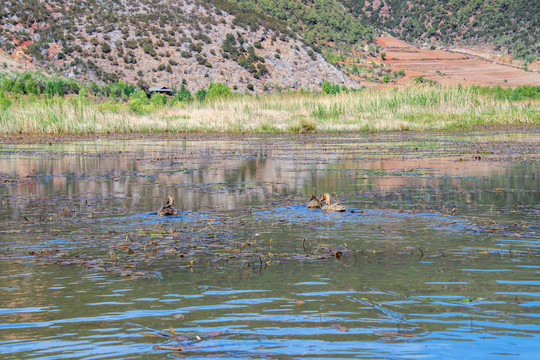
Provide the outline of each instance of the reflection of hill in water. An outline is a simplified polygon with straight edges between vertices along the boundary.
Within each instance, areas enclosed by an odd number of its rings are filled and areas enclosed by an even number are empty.
[[[104,200],[138,212],[158,209],[168,193],[173,194],[186,210],[197,211],[202,208],[237,209],[242,206],[256,206],[286,195],[296,195],[302,199],[313,193],[391,192],[401,189],[423,188],[432,190],[439,201],[445,200],[445,189],[466,193],[462,201],[518,201],[529,203],[527,191],[536,189],[534,181],[528,174],[538,173],[538,165],[534,163],[511,163],[487,161],[471,161],[469,157],[443,156],[438,152],[437,143],[418,149],[418,142],[368,141],[368,136],[364,135],[352,140],[336,138],[305,142],[298,138],[269,141],[257,137],[231,141],[163,140],[96,141],[37,147],[31,152],[12,153],[0,158],[0,172],[29,179],[16,185],[5,186],[2,192],[6,195],[18,195],[35,197],[61,195],[73,202]],[[501,191],[495,199],[495,189],[522,189],[515,193]],[[424,151],[429,157],[422,157]]]

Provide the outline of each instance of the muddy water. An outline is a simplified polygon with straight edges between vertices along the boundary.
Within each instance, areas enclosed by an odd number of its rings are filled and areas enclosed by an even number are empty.
[[[46,145],[4,145],[0,147],[0,352],[2,359],[46,359],[69,358],[152,359],[165,357],[280,359],[303,358],[367,358],[372,359],[461,358],[534,358],[540,351],[540,259],[539,132],[535,129],[527,131],[366,135],[266,136],[186,136],[117,138]],[[311,194],[333,193],[352,212],[327,213],[302,207]],[[164,219],[155,215],[169,193],[175,196],[181,215]]]

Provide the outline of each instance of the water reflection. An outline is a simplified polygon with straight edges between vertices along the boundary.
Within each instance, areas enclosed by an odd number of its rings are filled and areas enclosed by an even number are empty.
[[[48,146],[4,146],[0,154],[0,175],[9,181],[0,186],[2,227],[0,231],[0,352],[5,359],[40,358],[154,358],[175,352],[154,347],[173,344],[183,347],[182,354],[193,357],[288,359],[292,357],[398,359],[423,357],[446,358],[533,358],[540,349],[538,338],[538,261],[539,231],[538,162],[488,159],[476,160],[459,145],[489,138],[480,132],[473,138],[453,140],[450,135],[422,139],[384,138],[375,143],[369,136],[329,137],[308,144],[297,138],[222,140],[205,139],[92,141]],[[236,265],[220,266],[210,261],[188,268],[169,257],[153,264],[160,277],[130,281],[92,268],[43,264],[30,252],[45,251],[62,260],[63,252],[80,256],[106,256],[114,243],[123,242],[127,231],[143,227],[155,228],[162,225],[190,230],[205,226],[221,227],[238,243],[253,242],[270,254],[292,252],[332,241],[362,251],[341,259],[307,262],[286,260],[267,267]],[[312,193],[333,192],[356,213],[330,214],[307,210],[302,205]],[[162,219],[153,215],[169,192],[179,199],[185,213],[178,218]],[[170,337],[170,328],[187,339],[175,343]],[[537,137],[518,136],[520,142],[536,141]],[[493,140],[508,141],[507,135]]]

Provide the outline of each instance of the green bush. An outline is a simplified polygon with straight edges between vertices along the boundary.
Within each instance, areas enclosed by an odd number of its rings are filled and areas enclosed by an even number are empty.
[[[109,53],[111,52],[111,48],[108,43],[104,42],[101,45],[101,49],[103,53]]]
[[[340,88],[339,85],[333,85],[328,81],[324,81],[322,85],[322,93],[325,94],[336,94],[340,92]]]
[[[225,98],[231,96],[232,92],[230,88],[226,85],[221,83],[215,83],[211,82],[208,88],[207,96],[209,98],[207,99]]]
[[[4,110],[10,107],[12,103],[8,96],[4,93],[6,92],[0,90],[0,110]]]
[[[156,93],[152,94],[152,95],[150,100],[151,104],[160,106],[161,105],[165,105],[167,102],[167,96],[163,94]]]
[[[182,101],[190,101],[192,100],[192,96],[191,94],[184,84],[182,84],[176,95],[177,100]]]
[[[128,101],[128,106],[129,110],[139,115],[148,113],[151,109],[149,105],[148,100],[145,101],[141,99],[137,98]]]
[[[204,101],[206,99],[207,95],[207,91],[204,89],[200,89],[196,92],[195,97],[200,101]]]

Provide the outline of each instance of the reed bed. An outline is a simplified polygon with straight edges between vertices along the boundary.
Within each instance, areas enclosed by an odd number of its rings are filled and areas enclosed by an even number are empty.
[[[373,90],[333,95],[302,93],[256,96],[241,96],[204,102],[176,103],[169,105],[154,106],[144,113],[131,111],[128,102],[114,100],[104,103],[78,97],[45,99],[40,98],[26,99],[13,99],[11,105],[0,109],[0,133],[67,134],[153,132],[284,132],[393,131],[467,129],[476,125],[495,124],[531,124],[540,122],[540,102],[536,100],[516,102],[497,100],[493,96],[476,93],[469,88],[455,87],[437,87],[419,86],[414,87]]]

